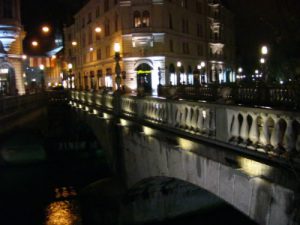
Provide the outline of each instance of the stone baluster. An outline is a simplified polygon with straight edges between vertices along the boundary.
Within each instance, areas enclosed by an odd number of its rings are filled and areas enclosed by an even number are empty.
[[[295,134],[293,128],[293,120],[289,117],[285,120],[287,125],[286,128],[284,135],[283,141],[283,145],[284,149],[288,152],[290,152],[294,150],[296,146],[296,139]]]
[[[259,135],[258,120],[258,115],[254,113],[250,113],[250,115],[252,118],[252,122],[249,134],[249,138],[253,145],[256,145],[258,143],[259,139]]]
[[[244,140],[242,141],[246,144],[248,142],[249,136],[249,127],[247,119],[248,114],[244,112],[241,113],[241,114],[243,118],[242,124],[241,126],[240,137]]]
[[[202,112],[204,113],[203,118],[204,118],[204,122],[203,126],[204,125],[203,127],[205,132],[208,133],[210,129],[210,118],[211,114],[210,116],[210,110],[208,109],[206,109]]]
[[[203,113],[203,108],[199,108],[198,114],[197,127],[200,132],[204,131],[203,130],[203,115],[202,111]]]
[[[215,116],[215,112],[211,110],[210,111],[210,134],[215,135],[216,125]]]
[[[183,106],[181,107],[181,111],[180,126],[181,128],[185,128],[186,124],[186,114],[187,114],[185,106]]]
[[[175,113],[176,113],[175,117],[176,115],[175,119],[176,117],[175,122],[175,126],[180,126],[181,112],[180,107],[181,106],[177,105],[176,106]]]
[[[196,131],[197,129],[197,120],[199,112],[199,111],[198,107],[194,107],[193,110],[194,113],[193,113],[191,122],[193,130]]]
[[[276,116],[272,116],[272,118],[274,121],[274,126],[272,130],[270,141],[270,143],[274,149],[278,149],[280,146],[281,142],[282,132],[280,128],[280,118],[279,118]]]
[[[191,124],[192,126],[191,122],[192,112],[192,107],[188,106],[187,105],[187,109],[186,122],[186,127],[189,129],[191,129]]]
[[[239,114],[238,112],[234,112],[233,116],[232,118],[233,122],[231,130],[231,137],[233,137],[235,141],[238,141],[239,135],[239,127],[240,127],[238,118]]]
[[[263,114],[261,114],[262,121],[261,119],[262,125],[259,136],[259,140],[260,144],[263,144],[261,145],[265,146],[269,144],[269,133],[268,126],[267,122],[268,124],[268,119],[267,115]]]

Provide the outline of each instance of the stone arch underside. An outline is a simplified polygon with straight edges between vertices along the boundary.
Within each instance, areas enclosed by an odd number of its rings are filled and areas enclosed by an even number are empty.
[[[195,185],[214,194],[228,203],[252,219],[260,224],[271,225],[282,225],[291,224],[293,215],[290,209],[292,206],[295,194],[293,191],[282,186],[267,181],[261,177],[248,175],[242,171],[204,157],[195,153],[178,148],[178,147],[162,141],[152,136],[148,136],[143,133],[127,132],[122,131],[122,139],[127,182],[127,186],[130,188],[143,181],[151,178],[162,177],[175,178]]]

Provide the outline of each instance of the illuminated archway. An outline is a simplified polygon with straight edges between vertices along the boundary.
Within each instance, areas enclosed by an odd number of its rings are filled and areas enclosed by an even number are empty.
[[[7,95],[12,95],[17,94],[18,90],[16,89],[15,78],[15,72],[11,64],[7,62],[4,62],[0,64],[0,96]]]
[[[142,63],[135,69],[137,74],[137,87],[139,88],[143,88],[145,92],[151,92],[152,90],[152,72],[153,68],[147,63]]]

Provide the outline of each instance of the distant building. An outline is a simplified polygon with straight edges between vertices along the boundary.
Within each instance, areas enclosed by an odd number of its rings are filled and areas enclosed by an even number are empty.
[[[75,23],[64,29],[65,41],[65,50],[66,60],[73,65],[73,71],[76,87],[96,90],[105,86],[115,89],[115,70],[114,47],[115,43],[120,44],[122,84],[127,91],[134,91],[140,87],[150,91],[156,90],[159,83],[164,84],[189,84],[205,82],[227,82],[234,81],[233,71],[235,56],[235,46],[233,22],[233,15],[218,1],[204,0],[102,0],[90,0],[74,17]]]
[[[22,59],[23,53],[23,47],[22,42],[25,36],[25,33],[21,24],[20,11],[20,0],[0,0],[0,43],[1,41],[0,48],[0,96],[7,95],[24,94],[25,92],[24,84],[23,79],[23,63]]]

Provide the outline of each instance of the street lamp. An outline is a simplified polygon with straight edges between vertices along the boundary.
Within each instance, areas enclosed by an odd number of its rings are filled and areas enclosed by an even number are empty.
[[[43,26],[42,28],[42,32],[46,34],[49,33],[50,29],[48,26]]]
[[[72,63],[69,63],[68,66],[69,75],[67,81],[68,82],[67,85],[68,88],[72,88],[73,87],[72,80],[72,71],[73,67]]]
[[[266,70],[267,70],[265,63],[266,65],[266,60],[268,53],[269,55],[269,50],[267,46],[266,47],[265,45],[261,47],[261,55],[264,57],[260,58],[260,60],[262,73],[264,77],[265,82],[269,81],[268,80],[268,75]]]
[[[36,47],[40,44],[36,41],[32,41],[31,43],[33,47]]]
[[[118,43],[116,43],[114,44],[115,58],[114,57],[116,64],[115,68],[116,78],[117,90],[120,91],[121,78],[120,76],[121,70],[119,62],[121,58],[120,55],[120,44]]]
[[[177,77],[177,85],[180,84],[180,72],[182,65],[182,64],[179,60],[177,63],[178,72]]]
[[[201,61],[200,65],[201,67],[200,72],[201,80],[201,84],[204,83],[205,83],[205,72],[206,63],[203,61]],[[204,73],[204,74],[202,73],[203,71]]]

